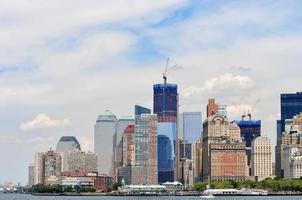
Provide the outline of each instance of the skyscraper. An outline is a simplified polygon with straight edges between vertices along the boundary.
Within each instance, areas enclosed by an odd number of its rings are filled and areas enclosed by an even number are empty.
[[[240,127],[241,137],[245,141],[246,145],[246,151],[248,163],[248,166],[250,166],[251,158],[251,154],[252,142],[253,140],[261,135],[261,120],[245,120],[241,119],[243,120],[235,120],[234,122]],[[249,170],[250,172],[248,173],[251,173],[251,171]]]
[[[123,136],[123,166],[130,166],[135,165],[135,125],[128,125],[124,131]]]
[[[76,150],[72,151],[68,151],[70,152],[66,153],[67,165],[68,166],[66,171],[74,171],[80,168],[85,171],[88,172],[97,172],[97,155],[93,153],[89,152],[87,152],[87,153],[80,150]]]
[[[201,112],[184,112],[180,114],[178,120],[178,138],[181,139],[185,140],[187,143],[191,143],[192,144],[196,142],[197,142],[198,139],[201,138],[202,126],[202,116]]]
[[[98,168],[98,173],[101,174],[107,174],[112,175],[113,173],[114,151],[113,147],[114,143],[114,136],[116,135],[117,129],[117,119],[115,115],[109,111],[108,110],[101,114],[100,114],[97,120],[95,125],[94,144],[94,152],[97,154],[98,158],[98,164],[97,162]]]
[[[174,181],[174,166],[173,162],[175,154],[175,144],[177,136],[176,135],[178,107],[178,99],[177,84],[172,84],[166,83],[166,78],[164,84],[157,84],[153,85],[153,110],[154,114],[157,114],[158,122],[157,126],[158,142],[158,177],[158,181],[161,183],[168,181]]]
[[[240,129],[237,124],[230,122],[223,116],[219,114],[215,114],[208,118],[207,118],[203,124],[203,138],[202,159],[203,171],[202,175],[204,180],[210,179],[211,180],[244,180],[248,173],[247,160],[245,152],[245,145],[242,141],[240,137]]]
[[[163,117],[162,119],[161,116],[173,116],[176,120],[178,109],[178,100],[177,85],[175,84],[171,84],[165,83],[163,84],[157,84],[153,85],[153,93],[154,91],[153,100],[153,110],[154,114],[157,114],[159,118],[159,122],[164,121],[165,121]],[[170,119],[169,121],[173,120],[174,119]]]
[[[151,110],[150,109],[139,105],[135,105],[135,116],[139,116],[143,114],[151,114]]]
[[[132,116],[121,116],[118,120],[117,127],[117,131],[114,137],[114,171],[113,175],[116,180],[117,180],[118,170],[118,168],[123,166],[123,142],[122,138],[125,128],[129,125],[134,125],[135,121]]]
[[[132,181],[131,179],[132,184],[157,184],[158,182],[157,156],[157,116],[149,114],[144,114],[137,118],[135,126],[135,165],[132,169],[131,174],[132,172]]]
[[[35,153],[34,160],[34,166],[35,170],[34,175],[34,184],[41,184],[45,182],[45,169],[44,154],[40,152],[36,152],[38,153]]]
[[[34,183],[35,179],[35,168],[34,164],[31,164],[28,168],[28,176],[27,187],[30,188],[36,183]]]
[[[254,139],[252,143],[251,162],[251,175],[254,176],[258,177],[262,179],[264,178],[271,177],[272,175],[272,151],[271,142],[269,138],[267,137],[259,137],[255,139]]]
[[[73,136],[62,136],[59,141],[56,148],[56,152],[61,153],[62,161],[62,171],[64,171],[68,170],[68,167],[66,155],[70,152],[76,150],[81,150],[80,144],[77,139]]]
[[[215,101],[215,99],[209,99],[207,107],[207,117],[213,116],[212,115],[217,113],[218,111],[218,106]]]
[[[281,103],[281,119],[277,121],[277,137],[280,137],[283,132],[284,132],[285,128],[285,120],[288,119],[292,119],[293,117],[301,112],[302,112],[302,92],[298,92],[296,93],[292,93],[282,94],[280,95]]]
[[[80,144],[77,139],[73,136],[62,136],[59,141],[56,148],[56,152],[64,153],[75,150],[81,150]]]
[[[285,127],[284,126],[285,131],[277,138],[277,143],[275,151],[275,156],[276,160],[275,165],[275,170],[276,176],[280,178],[284,178],[285,162],[286,157],[285,156],[285,148],[302,148],[302,111],[300,114],[296,115],[291,119],[286,119],[284,123]]]
[[[45,175],[45,180],[46,184],[56,183],[59,178],[60,174],[62,170],[61,168],[62,164],[61,162],[62,160],[61,154],[54,151],[55,150],[50,149],[45,155],[44,153],[44,163],[45,171],[44,169]]]

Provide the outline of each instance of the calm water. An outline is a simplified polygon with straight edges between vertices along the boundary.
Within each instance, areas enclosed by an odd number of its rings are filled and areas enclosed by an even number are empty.
[[[0,200],[37,200],[41,199],[46,200],[82,200],[86,199],[91,200],[98,200],[96,199],[103,200],[154,200],[152,199],[161,200],[201,200],[201,198],[197,197],[40,197],[28,195],[2,194],[0,194]],[[226,199],[227,200],[254,200],[258,199],[263,200],[295,200],[302,199],[302,196],[291,196],[293,197],[287,196],[281,197],[277,197],[273,196],[275,197],[215,197],[215,199],[222,200]]]

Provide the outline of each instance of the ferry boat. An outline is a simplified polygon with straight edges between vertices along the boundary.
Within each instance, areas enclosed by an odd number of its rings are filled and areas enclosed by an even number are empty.
[[[234,189],[209,189],[205,190],[203,194],[205,195],[222,196],[263,196],[268,195],[268,192],[266,190],[256,189],[246,189],[244,188],[240,190]]]
[[[258,189],[246,189],[244,188],[240,190],[239,193],[240,196],[264,196],[268,195],[268,192],[266,190]]]

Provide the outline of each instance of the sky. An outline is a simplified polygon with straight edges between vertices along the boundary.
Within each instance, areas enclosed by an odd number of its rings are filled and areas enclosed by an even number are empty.
[[[205,119],[207,99],[215,97],[219,104],[228,104],[228,115],[230,120],[239,119],[243,112],[249,110],[257,100],[261,99],[252,114],[254,119],[262,119],[262,134],[270,137],[274,145],[276,138],[276,121],[280,116],[280,93],[301,91],[302,41],[302,2],[298,0],[250,0],[245,1],[175,0],[109,0],[73,0],[67,1],[55,0],[49,1],[27,0],[1,0],[0,5],[0,150],[1,154],[0,183],[7,181],[27,183],[27,166],[33,162],[34,152],[40,151],[45,152],[50,146],[54,147],[62,135],[73,135],[77,137],[83,149],[93,151],[94,124],[99,114],[106,110],[110,110],[118,116],[133,114],[135,104],[139,104],[152,108],[152,85],[163,81],[162,77],[167,57],[171,58],[168,73],[168,82],[177,83],[179,91],[180,111],[201,111]]]

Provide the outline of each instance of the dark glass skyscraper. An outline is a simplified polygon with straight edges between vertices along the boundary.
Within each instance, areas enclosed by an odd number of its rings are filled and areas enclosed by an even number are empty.
[[[247,156],[248,164],[250,167],[251,156],[251,152],[252,142],[253,140],[261,135],[261,120],[236,120],[235,123],[240,127],[241,137],[245,141],[246,145],[246,152]]]
[[[153,101],[153,112],[159,116],[177,116],[178,99],[177,86],[176,84],[171,84],[166,83],[162,84],[157,84],[153,85],[154,96]]]
[[[292,119],[293,117],[301,112],[302,112],[302,92],[298,92],[296,93],[281,94],[280,96],[281,102],[281,120],[278,120],[277,123],[277,137],[281,136],[282,132],[284,132],[285,128],[285,120],[288,119]]]
[[[174,164],[173,164],[175,153],[176,129],[177,118],[178,110],[178,101],[177,84],[168,84],[166,81],[162,84],[157,84],[153,85],[153,110],[154,114],[157,114],[158,120],[157,132],[158,134],[158,179],[159,183],[170,181],[174,181]]]

